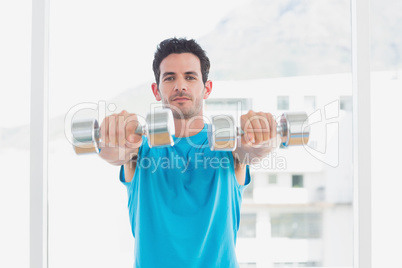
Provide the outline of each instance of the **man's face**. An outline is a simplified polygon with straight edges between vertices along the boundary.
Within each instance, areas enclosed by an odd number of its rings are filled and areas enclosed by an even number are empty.
[[[188,119],[197,116],[202,116],[203,99],[207,99],[212,89],[212,81],[207,81],[204,86],[202,77],[200,61],[198,57],[191,53],[183,53],[179,54],[171,54],[162,61],[160,65],[159,89],[155,82],[152,86],[153,92],[157,100],[162,100],[163,104],[171,108],[175,118],[180,119]]]

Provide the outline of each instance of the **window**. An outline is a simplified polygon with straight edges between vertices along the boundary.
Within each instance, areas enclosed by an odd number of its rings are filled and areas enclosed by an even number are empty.
[[[164,38],[172,36],[184,36],[197,39],[209,55],[212,65],[210,76],[217,88],[205,102],[206,112],[246,110],[253,109],[257,111],[276,112],[271,110],[286,111],[305,107],[324,108],[328,98],[338,99],[340,95],[348,95],[348,87],[331,87],[339,80],[343,80],[343,74],[350,74],[351,45],[350,30],[350,2],[294,1],[285,5],[262,1],[246,3],[239,8],[227,0],[223,10],[227,16],[221,18],[214,13],[215,22],[201,34],[195,34],[194,25],[182,23],[183,17],[176,26],[173,20],[164,19],[162,14],[156,16],[159,22],[168,23],[161,31],[163,35],[156,33],[159,23],[147,24],[147,27],[133,27],[140,16],[132,16],[132,10],[139,10],[132,2],[127,6],[98,4],[96,13],[88,13],[94,6],[84,1],[78,10],[71,4],[51,5],[52,29],[50,44],[52,48],[50,81],[52,85],[49,118],[57,118],[74,105],[85,100],[93,102],[103,98],[116,104],[118,112],[122,109],[141,114],[149,111],[148,103],[155,102],[148,85],[153,81],[152,72],[148,67],[156,44]],[[102,204],[102,211],[94,210],[85,220],[85,225],[77,226],[61,219],[74,219],[88,211],[89,204],[83,206],[92,185],[85,181],[75,193],[76,201],[68,204],[69,210],[63,210],[66,189],[76,189],[76,181],[65,179],[72,176],[76,178],[94,170],[102,176],[116,178],[116,172],[93,156],[86,161],[71,155],[65,146],[65,136],[50,136],[49,190],[51,211],[49,219],[51,226],[49,234],[50,248],[49,260],[56,266],[71,266],[73,261],[82,256],[83,248],[91,249],[79,261],[84,266],[110,267],[110,263],[121,267],[130,265],[133,249],[126,246],[123,254],[128,259],[116,258],[118,246],[112,243],[117,240],[110,230],[122,230],[120,239],[126,245],[133,245],[128,226],[125,194],[116,180],[101,181],[99,194],[106,192],[113,197],[113,203]],[[256,178],[256,187],[248,187],[243,196],[252,196],[257,202],[257,196],[277,196],[279,201],[293,200],[293,194],[316,193],[310,188],[310,172],[316,174],[317,180],[325,181],[343,172],[342,167],[336,170],[326,166],[320,158],[314,159],[301,150],[276,150],[276,159],[286,156],[286,170],[259,170],[265,183],[261,188]],[[261,236],[260,227],[268,233],[270,221],[285,221],[270,213],[289,213],[294,207],[293,203],[281,201],[282,207],[263,201],[257,204],[247,200],[247,206],[242,206],[241,226],[238,235],[256,239],[240,239],[237,245],[253,252],[262,247],[257,243],[272,238]],[[352,237],[353,233],[348,230],[336,233],[327,231],[331,224],[322,223],[319,230],[325,230],[325,238],[319,246],[327,253],[318,260],[326,267],[336,266],[351,267],[350,248],[347,243],[339,244],[330,242],[332,237]],[[242,263],[255,263],[259,266],[271,266],[275,263],[302,263],[291,260],[295,254],[285,247],[283,251],[287,256],[282,261],[266,260],[260,252],[238,260]],[[328,196],[337,196],[340,188],[349,189],[347,184],[339,180],[325,188]],[[294,222],[287,228],[294,227],[297,232],[292,237],[299,237],[312,231],[301,231],[307,223]],[[307,208],[305,221],[314,223],[316,215],[311,212],[317,204],[306,204]],[[94,234],[103,229],[107,246],[97,244]],[[59,178],[60,162],[69,163],[73,168]],[[154,32],[153,38],[138,42],[135,36],[143,36],[147,32]],[[139,15],[155,10],[143,3]],[[350,215],[337,213],[332,216],[343,222]],[[51,120],[50,127],[60,133],[64,131]],[[67,238],[62,231],[67,227],[72,230]],[[65,24],[71,16],[77,18],[73,23]],[[327,16],[329,8],[338,16]],[[105,56],[101,59],[104,64],[99,64],[99,53]],[[176,30],[182,25],[191,30]],[[319,165],[324,167],[321,173],[315,168]],[[94,192],[93,200],[102,200]],[[332,209],[324,208],[326,214],[332,213]],[[93,34],[87,35],[88,28],[93,29]],[[348,210],[352,211],[353,206],[343,205]],[[272,241],[272,247],[278,247],[277,241]],[[112,16],[110,20],[104,21],[105,15]],[[71,251],[66,245],[76,245]],[[346,137],[353,137],[348,129]],[[329,149],[326,157],[333,157]],[[300,174],[306,174],[306,183]],[[102,220],[106,216],[113,222]],[[294,252],[303,251],[296,246]],[[181,5],[184,11],[190,6]],[[89,21],[84,14],[91,14]],[[345,181],[353,180],[352,174]],[[64,258],[66,251],[71,258]],[[114,14],[118,14],[118,19],[113,19]],[[268,5],[271,12],[266,12]],[[77,68],[76,62],[82,63]],[[122,210],[111,209],[117,207]]]
[[[269,174],[268,177],[268,181],[270,185],[278,184],[277,183],[277,174]]]
[[[322,234],[322,213],[286,213],[282,214],[271,214],[271,227],[272,237],[277,237],[296,239],[306,239],[321,238]]]
[[[256,265],[256,263],[239,263],[240,268],[254,268],[258,267]]]
[[[256,263],[239,263],[240,268],[254,268],[258,267],[256,265]]]
[[[292,187],[295,188],[303,188],[304,186],[304,179],[303,175],[292,175]]]
[[[284,263],[274,263],[274,266],[272,266],[276,268],[283,267],[320,267],[323,265],[319,262],[310,261],[308,262],[300,262],[292,263],[288,262]]]
[[[289,97],[287,96],[278,96],[277,99],[277,109],[280,110],[289,110]]]
[[[352,96],[341,96],[340,99],[340,109],[346,111],[350,111],[351,113],[352,109],[352,105],[353,99],[352,101]]]

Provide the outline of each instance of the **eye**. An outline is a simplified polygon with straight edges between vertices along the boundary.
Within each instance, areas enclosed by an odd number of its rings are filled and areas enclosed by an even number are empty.
[[[168,76],[170,77],[167,77],[163,80],[166,81],[173,81],[174,79],[174,77],[172,76]]]
[[[186,79],[189,80],[196,80],[196,78],[192,76],[187,76]]]

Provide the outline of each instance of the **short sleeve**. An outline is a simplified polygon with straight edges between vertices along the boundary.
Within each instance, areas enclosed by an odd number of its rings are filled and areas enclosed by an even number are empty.
[[[123,183],[129,190],[130,185],[132,184],[133,180],[130,182],[126,182],[125,178],[124,165],[122,165],[120,169],[119,178],[121,183]],[[139,149],[137,157],[139,158],[141,154],[145,144],[147,143],[147,138],[144,136],[142,139],[142,143]]]
[[[126,182],[125,180],[124,165],[122,165],[120,169],[119,177],[120,181],[121,182],[128,188],[130,187],[131,183],[132,182]]]

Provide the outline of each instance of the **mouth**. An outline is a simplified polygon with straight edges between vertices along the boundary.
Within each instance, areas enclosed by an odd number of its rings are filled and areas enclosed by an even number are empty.
[[[173,101],[178,101],[179,102],[191,100],[189,98],[183,97],[176,97],[178,98],[174,98]]]

